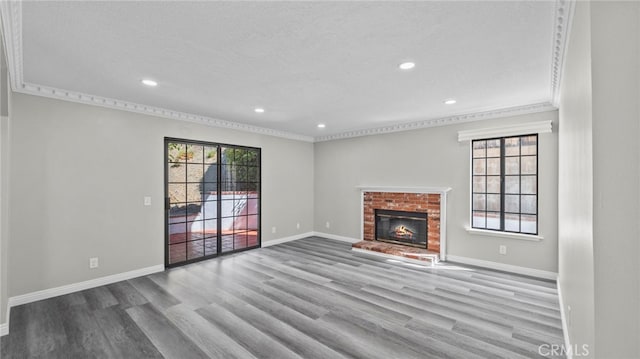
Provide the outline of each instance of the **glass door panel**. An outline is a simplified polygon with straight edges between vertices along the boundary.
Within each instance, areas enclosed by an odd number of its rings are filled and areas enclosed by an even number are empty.
[[[221,145],[174,139],[165,139],[166,215],[166,266],[173,266],[211,257],[224,253],[253,248],[260,246],[259,224],[260,198],[260,149]]]

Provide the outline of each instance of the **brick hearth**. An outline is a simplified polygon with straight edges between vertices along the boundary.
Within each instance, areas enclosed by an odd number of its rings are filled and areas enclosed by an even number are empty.
[[[422,261],[427,261],[431,264],[437,263],[439,260],[439,252],[428,251],[427,249],[408,246],[368,240],[363,240],[352,245],[352,249],[356,250],[356,249],[376,252],[394,256],[402,257]]]

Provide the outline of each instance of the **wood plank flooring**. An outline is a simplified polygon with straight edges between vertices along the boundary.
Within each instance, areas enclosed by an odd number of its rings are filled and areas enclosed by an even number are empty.
[[[350,244],[317,237],[300,240],[205,261],[130,280],[12,308],[9,335],[1,339],[2,358],[355,358],[539,358],[538,347],[543,344],[561,344],[563,340],[556,286],[553,282],[472,267],[444,263],[433,267],[369,256],[350,251]]]

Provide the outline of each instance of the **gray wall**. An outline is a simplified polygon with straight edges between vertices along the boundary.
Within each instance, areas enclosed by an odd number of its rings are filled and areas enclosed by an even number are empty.
[[[640,287],[638,282],[640,275],[639,242],[640,238],[640,147],[638,143],[640,132],[639,90],[640,80],[640,2],[592,2],[591,7],[592,50],[593,134],[594,235],[595,275],[595,352],[597,358],[636,357],[640,354]]]
[[[313,231],[313,144],[166,119],[144,115],[14,93],[11,102],[11,177],[10,220],[9,297],[164,263],[163,194],[164,136],[261,147],[263,168],[262,181],[262,242]],[[100,267],[92,270],[88,269],[88,257],[99,257]],[[152,196],[152,207],[143,206],[143,196]],[[273,226],[278,228],[276,234],[270,233]],[[295,229],[298,221],[302,228]]]
[[[566,310],[570,306],[569,334],[572,345],[589,345],[592,358],[636,358],[640,350],[640,268],[638,240],[640,236],[640,147],[637,142],[640,131],[640,35],[640,5],[636,2],[577,2],[561,96],[560,131],[560,213],[559,243],[560,285]]]
[[[315,143],[315,231],[353,238],[361,238],[360,228],[361,214],[360,193],[356,186],[450,187],[447,220],[448,254],[553,272],[557,271],[557,133],[540,134],[539,183],[540,234],[545,238],[539,242],[469,234],[465,229],[469,224],[470,196],[470,142],[458,143],[457,132],[462,130],[493,127],[508,124],[547,120],[553,120],[557,127],[557,111],[514,117],[395,133]],[[508,245],[508,255],[498,255],[498,245]],[[328,220],[330,228],[325,227]]]

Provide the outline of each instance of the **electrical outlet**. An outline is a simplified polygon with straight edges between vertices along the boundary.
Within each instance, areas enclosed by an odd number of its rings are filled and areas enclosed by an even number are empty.
[[[326,223],[326,228],[330,228],[330,223],[328,220]]]
[[[151,204],[151,197],[149,196],[145,196],[144,199],[143,204],[144,202],[144,206],[150,206]]]
[[[507,253],[507,246],[503,245],[500,245],[499,248],[499,254],[504,255],[508,254]]]
[[[298,229],[299,231],[300,227],[300,223],[298,222],[296,225],[296,229]]]
[[[92,269],[97,268],[99,265],[98,257],[91,257],[93,258],[89,258],[89,268]]]
[[[275,235],[276,231],[276,227],[274,227],[276,226],[272,227],[272,233],[274,233]]]

